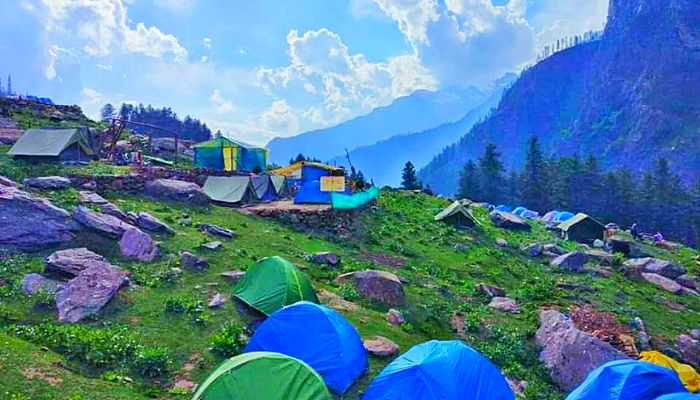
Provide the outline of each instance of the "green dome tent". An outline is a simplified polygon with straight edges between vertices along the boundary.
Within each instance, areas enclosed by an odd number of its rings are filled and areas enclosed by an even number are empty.
[[[263,352],[251,352],[231,358],[222,363],[200,386],[192,400],[285,400],[289,399],[302,400],[331,400],[331,396],[320,375],[302,361],[279,353]]]
[[[295,266],[290,262],[280,257],[275,256],[262,259],[246,272],[243,279],[238,283],[234,290],[234,296],[255,309],[267,315],[271,314],[285,306],[304,300],[318,303],[318,298],[308,278]]]

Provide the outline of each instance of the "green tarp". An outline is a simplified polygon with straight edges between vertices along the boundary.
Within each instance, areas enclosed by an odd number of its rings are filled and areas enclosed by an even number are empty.
[[[237,356],[223,362],[200,386],[192,400],[331,400],[331,396],[320,375],[302,361],[279,353],[263,352],[252,352]]]
[[[434,218],[435,221],[443,221],[459,228],[465,228],[477,226],[478,222],[471,212],[468,208],[468,203],[466,204],[460,201],[455,201],[450,205],[439,213]]]
[[[9,151],[8,154],[15,156],[54,157],[60,157],[63,152],[73,145],[79,145],[83,152],[91,156],[93,152],[88,145],[87,140],[77,127],[72,129],[27,129]]]
[[[280,257],[275,256],[262,259],[247,271],[243,278],[236,286],[234,290],[234,296],[255,309],[267,315],[271,314],[285,306],[304,300],[318,303],[318,298],[308,278],[295,266],[290,262]]]
[[[203,189],[205,193],[212,201],[232,205],[251,202],[254,197],[253,189],[250,181],[250,177],[246,176],[235,176],[227,177],[209,176],[204,184]]]
[[[380,191],[377,187],[373,187],[368,190],[356,193],[351,195],[335,192],[331,192],[331,202],[333,209],[344,210],[350,210],[355,209],[364,205],[379,197]]]

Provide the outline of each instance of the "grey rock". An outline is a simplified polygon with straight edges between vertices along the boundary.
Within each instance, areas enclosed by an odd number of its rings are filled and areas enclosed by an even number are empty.
[[[181,264],[182,268],[190,270],[205,270],[208,265],[207,259],[203,257],[199,257],[191,253],[183,250],[180,254],[181,258]]]
[[[543,247],[543,251],[546,252],[556,255],[562,255],[567,253],[567,251],[563,248],[555,244],[545,244]]]
[[[396,275],[387,271],[375,270],[366,270],[347,273],[339,276],[335,279],[335,283],[340,284],[350,283],[355,286],[359,294],[365,298],[390,305],[401,305],[405,304],[405,296],[402,283]]]
[[[673,280],[657,274],[651,273],[641,273],[642,278],[651,283],[671,293],[679,295],[683,294],[684,290],[682,286]]]
[[[0,250],[19,251],[35,251],[47,249],[70,241],[75,238],[76,232],[80,230],[81,226],[73,221],[70,215],[66,210],[57,207],[47,200],[13,187],[0,186]]]
[[[19,184],[8,178],[0,175],[0,186],[12,187],[17,188],[19,187]]]
[[[691,335],[693,339],[700,339],[700,329],[694,329],[690,331],[690,335]]]
[[[518,305],[516,301],[512,299],[505,297],[494,297],[488,305],[489,307],[503,312],[512,313],[518,313],[520,310]]]
[[[529,257],[537,257],[543,254],[544,248],[543,244],[537,243],[533,243],[522,248],[521,251],[527,255]]]
[[[140,228],[153,232],[160,233],[173,234],[174,232],[172,228],[167,224],[163,222],[151,214],[146,212],[139,212],[137,216],[138,220],[138,224]]]
[[[237,234],[231,230],[217,225],[204,223],[199,223],[195,226],[201,230],[206,233],[212,236],[216,236],[228,239],[234,238]]]
[[[211,202],[209,198],[198,185],[190,182],[168,179],[159,179],[145,183],[145,192],[146,196],[160,200],[178,202],[182,202],[198,206],[207,206]]]
[[[605,265],[614,265],[614,255],[606,251],[598,249],[591,249],[589,250],[585,250],[584,253],[588,259],[599,263]]]
[[[463,244],[458,243],[453,246],[453,250],[456,252],[461,253],[467,253],[469,250],[468,246]]]
[[[583,253],[578,251],[574,251],[557,257],[550,262],[550,266],[556,267],[564,271],[569,272],[579,272],[583,271],[585,263],[587,262],[587,256]]]
[[[686,288],[697,291],[698,289],[697,279],[693,276],[688,274],[683,274],[675,279],[675,281],[685,288]]]
[[[634,241],[618,236],[614,236],[608,239],[608,245],[613,253],[618,252],[623,253],[626,257],[638,258],[647,256],[646,252],[642,246]]]
[[[36,273],[25,274],[21,282],[22,289],[25,294],[31,296],[43,291],[52,294],[54,294],[63,287],[63,283],[55,280],[50,279]]]
[[[200,247],[205,249],[214,251],[218,250],[222,247],[223,243],[219,241],[214,241],[206,243],[200,245]]]
[[[506,294],[504,289],[491,285],[489,285],[484,283],[480,283],[476,285],[476,289],[480,292],[491,298],[498,297],[505,297]]]
[[[497,247],[504,248],[508,247],[508,243],[505,239],[499,238],[497,239],[496,239],[495,243]]]
[[[235,271],[227,271],[220,274],[221,276],[226,278],[232,282],[232,283],[236,283],[241,279],[242,279],[245,274],[245,271],[233,270]]]
[[[42,189],[57,190],[67,189],[71,186],[71,182],[68,178],[57,176],[48,176],[46,177],[42,177],[28,178],[23,180],[23,185],[30,187]]]
[[[208,305],[209,308],[219,308],[225,304],[226,302],[226,297],[219,293],[217,293],[209,300]]]
[[[110,202],[98,205],[102,213],[115,217],[129,224],[130,220],[128,215],[124,212],[117,206]]]
[[[150,235],[137,228],[131,227],[124,232],[119,242],[120,252],[121,255],[127,258],[145,262],[150,262],[157,258],[159,254],[159,250],[156,244]]]
[[[700,367],[700,342],[687,335],[682,334],[677,338],[676,343],[676,347],[681,355],[683,361],[689,364],[695,368]]]
[[[402,324],[406,322],[405,318],[401,312],[395,309],[389,309],[386,314],[387,323],[388,322],[392,325],[398,325]]]
[[[76,248],[57,251],[48,256],[45,260],[45,268],[47,272],[52,272],[76,276],[82,271],[96,264],[109,264],[106,258],[85,248]]]
[[[498,211],[494,211],[490,214],[491,220],[495,226],[506,229],[515,230],[520,230],[529,231],[531,227],[524,219],[511,213],[502,212]]]
[[[643,264],[643,272],[654,273],[670,279],[675,279],[687,272],[687,270],[682,266],[670,261],[653,258],[643,258],[637,260]]]
[[[315,254],[311,258],[311,262],[318,264],[323,264],[331,266],[337,266],[340,262],[340,257],[336,253],[330,252],[320,252]]]
[[[396,343],[385,337],[381,336],[374,336],[364,340],[363,344],[367,352],[372,355],[380,357],[390,357],[395,355],[399,353],[400,347]]]
[[[540,313],[540,326],[535,336],[537,343],[543,348],[539,358],[545,365],[549,371],[551,379],[563,390],[570,391],[580,383],[590,371],[607,362],[620,359],[627,359],[628,357],[607,343],[586,334],[575,327],[572,320],[560,312],[553,310],[545,310]]]
[[[79,275],[66,283],[64,287],[56,293],[56,302],[59,321],[73,323],[78,322],[88,316],[95,315],[108,303],[117,292],[128,284],[128,278],[124,272],[113,266],[98,264],[81,271]]]
[[[93,211],[83,206],[78,206],[75,210],[73,214],[74,219],[87,227],[104,236],[109,238],[116,239],[121,238],[126,230],[133,227],[120,219],[111,215]]]
[[[78,201],[83,204],[94,204],[99,205],[104,204],[109,202],[108,200],[96,193],[91,191],[80,191],[78,197]]]

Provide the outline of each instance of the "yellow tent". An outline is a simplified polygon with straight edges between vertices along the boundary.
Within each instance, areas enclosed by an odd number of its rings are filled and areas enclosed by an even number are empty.
[[[686,388],[691,392],[697,392],[700,388],[700,376],[692,366],[680,363],[673,359],[658,351],[645,351],[640,354],[640,360],[656,364],[671,369],[675,371]]]

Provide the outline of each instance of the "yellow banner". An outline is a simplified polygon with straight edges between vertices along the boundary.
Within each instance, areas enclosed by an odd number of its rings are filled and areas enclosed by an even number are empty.
[[[325,176],[320,179],[321,192],[345,192],[345,176]]]

